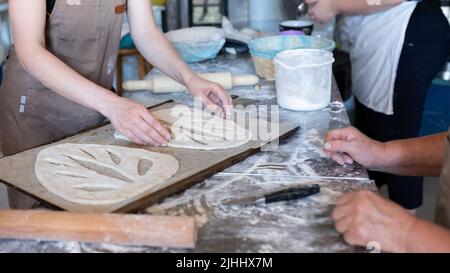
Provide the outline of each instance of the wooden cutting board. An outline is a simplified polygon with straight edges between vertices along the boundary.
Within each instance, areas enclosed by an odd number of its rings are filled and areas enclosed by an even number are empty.
[[[113,135],[115,130],[112,125],[108,124],[64,139],[56,142],[29,150],[18,154],[0,159],[0,182],[17,189],[43,202],[64,210],[75,212],[98,212],[103,213],[118,212],[122,213],[131,212],[137,212],[159,202],[169,196],[180,192],[235,164],[260,151],[260,148],[266,144],[259,141],[252,141],[248,144],[240,147],[228,150],[206,151],[197,151],[184,149],[144,147],[120,140],[116,140]],[[63,199],[47,191],[37,180],[34,169],[36,159],[39,152],[48,147],[64,143],[114,145],[133,148],[140,148],[171,155],[178,159],[180,166],[179,171],[168,182],[169,186],[155,192],[149,191],[131,196],[125,201],[112,205],[85,205],[73,203]],[[279,138],[282,139],[290,136],[299,129],[295,124],[281,123],[280,128]],[[175,103],[169,102],[149,109],[153,111],[174,107]]]

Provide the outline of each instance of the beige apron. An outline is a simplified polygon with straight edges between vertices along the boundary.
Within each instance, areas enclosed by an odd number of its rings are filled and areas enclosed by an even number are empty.
[[[36,147],[96,125],[103,121],[104,117],[95,111],[82,106],[67,99],[50,90],[23,69],[13,47],[7,60],[4,80],[0,89],[0,141],[4,155],[11,155],[31,148]],[[121,36],[122,22],[122,15],[126,7],[126,0],[56,0],[54,8],[47,22],[46,29],[46,46],[48,50],[81,75],[107,89],[111,89]],[[28,208],[35,202],[16,191],[10,191],[10,207],[15,208]],[[59,75],[47,75],[52,78]]]
[[[446,145],[445,159],[443,167],[443,171],[441,176],[441,180],[440,187],[437,199],[436,219],[436,223],[437,223],[449,229],[450,229],[450,129],[449,134],[446,139]]]

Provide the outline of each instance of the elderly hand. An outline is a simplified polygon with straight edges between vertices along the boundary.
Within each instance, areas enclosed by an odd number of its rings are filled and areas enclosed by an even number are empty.
[[[232,101],[231,97],[219,84],[208,81],[199,77],[195,75],[193,78],[187,81],[186,84],[192,95],[197,98],[201,99],[203,103],[209,110],[214,112],[225,118],[231,116]]]
[[[328,132],[325,136],[325,143],[324,148],[326,155],[341,165],[347,164],[351,164],[355,161],[370,169],[376,169],[382,162],[385,151],[385,144],[371,139],[369,138],[353,127],[339,129]]]
[[[338,13],[334,5],[333,0],[305,0],[305,1],[309,6],[309,10],[308,14],[311,20],[312,20],[319,23],[326,23],[332,20]]]
[[[336,230],[343,235],[345,241],[351,245],[367,247],[371,243],[375,243],[381,248],[380,251],[389,252],[406,252],[407,239],[409,231],[418,220],[412,215],[401,207],[390,201],[384,199],[376,193],[365,191],[361,192],[357,192],[344,195],[338,202],[333,214]]]

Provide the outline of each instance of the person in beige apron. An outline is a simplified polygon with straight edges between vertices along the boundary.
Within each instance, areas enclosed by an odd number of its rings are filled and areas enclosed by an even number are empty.
[[[432,223],[419,219],[409,212],[398,205],[381,197],[377,193],[366,191],[345,194],[338,200],[332,216],[335,221],[336,230],[343,235],[345,241],[350,244],[367,247],[370,251],[403,252],[450,252],[450,132],[420,138],[394,141],[383,143],[372,140],[354,128],[347,128],[330,131],[325,137],[325,151],[330,158],[341,164],[349,164],[355,161],[373,170],[378,170],[401,175],[442,176],[437,200],[436,223]]]
[[[14,39],[14,45],[11,50],[6,65],[4,80],[0,89],[0,141],[3,152],[6,156],[39,146],[97,125],[107,117],[115,127],[129,138],[139,144],[166,145],[170,138],[170,133],[142,106],[127,99],[118,97],[111,91],[114,72],[121,36],[123,15],[127,10],[134,38],[139,50],[147,59],[169,76],[188,87],[193,95],[202,99],[207,106],[213,106],[214,102],[209,99],[211,94],[220,99],[217,103],[224,112],[230,111],[227,105],[231,104],[231,97],[219,85],[198,78],[178,56],[170,44],[158,30],[153,19],[151,1],[145,0],[92,0],[56,0],[50,13],[46,17],[46,1],[15,0],[10,2],[10,16]],[[29,208],[36,202],[15,190],[9,189],[10,208]]]

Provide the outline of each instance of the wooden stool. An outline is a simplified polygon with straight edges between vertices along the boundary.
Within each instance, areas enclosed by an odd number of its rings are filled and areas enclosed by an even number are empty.
[[[145,60],[145,59],[139,52],[136,48],[132,48],[134,49],[120,49],[119,52],[117,60],[117,94],[122,97],[123,90],[122,86],[123,82],[123,58],[128,57],[134,56],[136,57],[138,62],[139,76],[141,80],[143,79],[152,68],[152,65]]]

